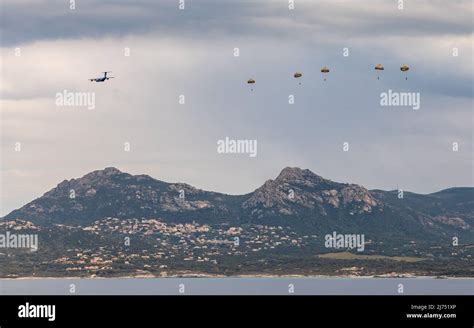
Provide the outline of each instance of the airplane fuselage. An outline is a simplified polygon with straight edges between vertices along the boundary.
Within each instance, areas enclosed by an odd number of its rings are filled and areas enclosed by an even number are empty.
[[[108,72],[104,72],[104,76],[103,77],[88,79],[92,82],[104,82],[109,79],[114,77],[107,76],[107,73],[110,73]]]

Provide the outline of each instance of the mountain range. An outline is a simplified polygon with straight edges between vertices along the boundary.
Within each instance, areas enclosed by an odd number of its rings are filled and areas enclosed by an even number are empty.
[[[0,237],[14,234],[37,235],[38,250],[0,248],[0,276],[9,278],[34,276],[51,277],[185,276],[292,275],[387,276],[445,276],[474,277],[472,262],[474,254],[474,188],[452,188],[426,195],[395,191],[369,190],[360,185],[334,182],[307,170],[287,167],[274,179],[269,180],[252,192],[242,195],[230,195],[202,190],[184,183],[169,183],[157,180],[147,175],[132,175],[111,167],[89,173],[80,178],[63,181],[40,197],[0,219]],[[328,237],[334,240],[348,237],[360,241],[359,245],[327,243]]]
[[[424,240],[434,240],[459,236],[474,243],[474,187],[451,188],[427,195],[418,194],[405,191],[402,198],[398,191],[369,190],[359,185],[334,182],[305,169],[287,167],[274,179],[267,180],[261,187],[245,195],[230,195],[202,190],[184,183],[169,183],[157,180],[147,175],[132,175],[111,167],[86,174],[80,178],[63,181],[42,196],[5,216],[4,220],[21,219],[43,226],[58,224],[87,225],[99,219],[110,217],[122,219],[139,218],[159,218],[165,222],[176,223],[197,222],[211,224],[227,223],[232,224],[262,224],[290,226],[297,230],[317,233],[335,231],[369,234],[376,238],[420,238]]]

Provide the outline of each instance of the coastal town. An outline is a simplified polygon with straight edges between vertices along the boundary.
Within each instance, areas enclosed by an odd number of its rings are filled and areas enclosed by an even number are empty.
[[[203,264],[210,268],[218,268],[222,259],[245,257],[265,251],[276,251],[287,248],[297,248],[305,245],[312,236],[308,235],[300,236],[288,229],[280,226],[255,225],[243,226],[232,226],[224,224],[218,226],[202,225],[195,222],[187,223],[169,224],[156,219],[130,219],[106,218],[84,227],[58,224],[52,229],[54,234],[62,232],[77,240],[76,247],[70,247],[63,250],[63,256],[41,262],[41,265],[63,270],[71,274],[91,273],[97,275],[109,273],[115,271],[145,272],[149,271],[166,275],[178,264],[188,263],[192,265]],[[16,231],[27,230],[33,230],[37,232],[42,230],[29,221],[15,220],[0,223],[0,229],[11,229]],[[39,249],[40,257],[45,257],[46,253],[41,255],[41,243]],[[0,251],[0,258],[6,254]],[[90,247],[84,237],[89,241]]]
[[[343,249],[336,252],[324,248],[324,236],[297,233],[288,227],[257,224],[244,224],[240,226],[228,224],[213,225],[194,222],[186,223],[171,223],[156,219],[123,219],[108,217],[85,226],[58,224],[48,227],[40,227],[29,221],[20,219],[0,222],[0,232],[7,231],[9,235],[19,234],[38,236],[37,250],[29,250],[0,248],[0,276],[13,278],[23,276],[78,276],[82,277],[147,276],[221,276],[266,274],[271,275],[286,275],[290,274],[309,275],[319,274],[349,276],[414,276],[422,267],[427,275],[444,269],[437,264],[457,265],[459,272],[470,272],[469,266],[474,248],[470,246],[451,248],[419,245],[414,241],[406,243],[403,248],[393,247],[391,253],[383,252],[387,245],[382,242],[374,243],[370,240],[366,241],[364,253]]]
[[[139,219],[122,220],[115,218],[106,218],[81,229],[97,235],[116,234],[123,236],[122,245],[111,245],[99,247],[98,251],[77,249],[71,250],[70,255],[56,260],[56,263],[67,266],[66,271],[83,270],[111,270],[114,265],[131,265],[143,262],[143,269],[167,269],[173,261],[206,262],[217,266],[221,256],[241,256],[248,252],[256,252],[290,245],[295,246],[300,245],[304,238],[298,237],[293,233],[284,233],[282,227],[274,227],[259,225],[251,227],[245,231],[240,227],[227,226],[215,227],[195,223],[177,224],[167,224],[156,219]],[[139,243],[154,244],[152,249],[138,249],[131,245]]]

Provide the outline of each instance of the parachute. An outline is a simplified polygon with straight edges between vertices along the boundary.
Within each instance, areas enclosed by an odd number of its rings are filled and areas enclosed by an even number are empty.
[[[294,78],[297,79],[302,77],[302,73],[299,72],[295,72],[294,74]],[[301,82],[299,82],[299,85],[301,85]]]
[[[403,64],[402,66],[401,64],[400,70],[403,72],[405,72],[409,70],[409,66],[405,64]]]
[[[408,69],[410,69],[408,65],[404,64],[400,66],[400,70],[403,72],[406,72],[410,70]],[[404,78],[407,80],[407,77]]]
[[[325,66],[321,68],[321,73],[327,74],[330,71],[328,67]],[[326,81],[326,78],[324,78],[324,81]]]
[[[253,79],[250,79],[246,82],[250,85],[254,84],[257,82]],[[253,91],[253,88],[251,88],[251,91]]]
[[[378,71],[382,71],[384,70],[384,66],[381,64],[376,64],[374,68],[374,69]],[[378,75],[377,77],[378,81],[380,78]]]

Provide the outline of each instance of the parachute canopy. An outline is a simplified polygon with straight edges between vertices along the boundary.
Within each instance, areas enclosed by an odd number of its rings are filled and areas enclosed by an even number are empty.
[[[405,72],[409,70],[409,66],[405,64],[403,64],[402,66],[401,64],[400,70],[403,72]]]
[[[329,71],[330,71],[328,67],[324,66],[325,67],[321,68],[321,72],[324,73],[329,73]]]
[[[374,69],[377,70],[384,70],[384,66],[382,64],[378,64],[376,65],[375,65]]]
[[[295,73],[294,74],[294,78],[298,78],[302,77],[302,73],[297,72]]]

